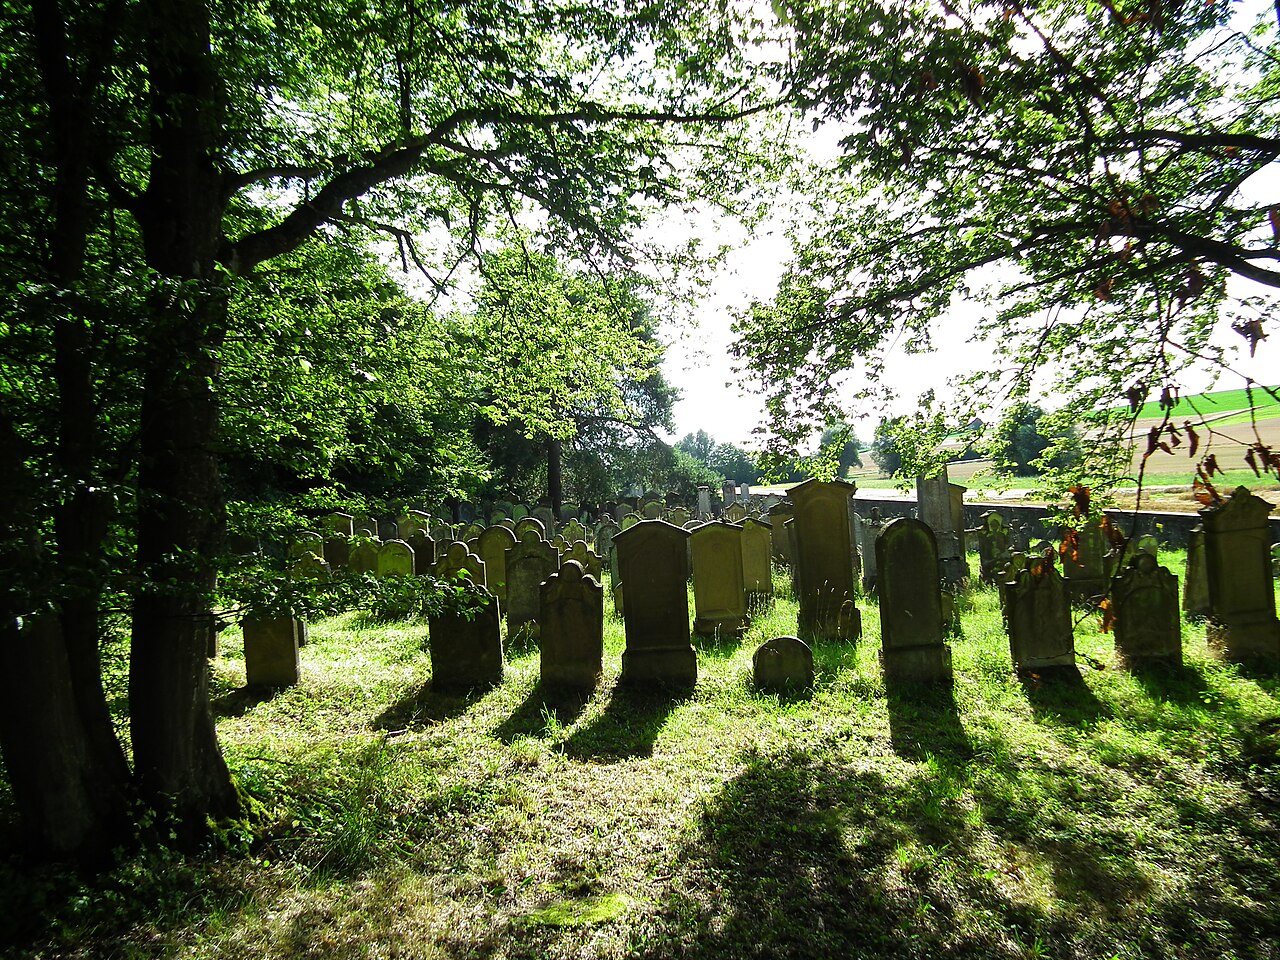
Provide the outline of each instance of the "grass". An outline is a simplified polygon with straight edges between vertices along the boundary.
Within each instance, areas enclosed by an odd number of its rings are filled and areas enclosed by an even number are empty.
[[[1247,391],[1242,389],[1197,394],[1180,398],[1170,414],[1179,424],[1183,418],[1196,420],[1201,416],[1209,418],[1232,411],[1246,411],[1228,420],[1216,421],[1215,426],[1238,422],[1249,422],[1250,399]],[[1280,402],[1260,387],[1253,390],[1254,415],[1260,419],[1280,415]],[[1138,412],[1138,419],[1162,419],[1165,413],[1157,399],[1143,405]]]
[[[615,685],[624,641],[620,621],[606,621],[606,676],[590,697],[556,696],[539,686],[537,650],[512,652],[504,684],[485,692],[450,697],[432,692],[422,626],[347,616],[312,625],[301,685],[267,698],[248,695],[234,630],[213,665],[214,705],[228,761],[244,785],[273,811],[269,829],[237,850],[189,856],[152,848],[94,881],[3,863],[0,882],[1,954],[7,957],[743,957],[1275,957],[1280,917],[1280,681],[1208,657],[1202,626],[1186,625],[1184,669],[1136,676],[1114,669],[1111,642],[1090,612],[1079,611],[1077,649],[1102,666],[1069,685],[1013,676],[993,590],[980,587],[960,597],[962,633],[951,639],[956,681],[947,689],[887,689],[877,662],[879,623],[874,600],[861,601],[864,635],[858,644],[816,643],[817,683],[812,692],[783,696],[757,694],[749,684],[751,651],[766,638],[795,632],[796,609],[781,579],[777,604],[757,618],[744,641],[697,641],[700,681],[691,692],[628,690]]]

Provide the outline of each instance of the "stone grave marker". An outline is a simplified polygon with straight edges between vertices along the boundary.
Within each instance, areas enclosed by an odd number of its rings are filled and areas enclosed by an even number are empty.
[[[480,536],[486,528],[478,522],[473,521],[466,524],[459,537],[460,540],[468,544],[469,548],[474,550],[476,544]]]
[[[929,525],[918,519],[899,518],[888,523],[880,533],[875,544],[882,645],[880,659],[887,680],[917,682],[952,682],[951,649],[945,642],[946,621],[939,577],[936,538]]]
[[[531,511],[531,515],[541,522],[546,532],[543,536],[553,534],[558,528],[558,523],[553,511],[549,503],[541,502]]]
[[[522,519],[527,518],[530,514],[528,506],[520,502],[516,502],[511,505],[510,513],[510,517],[518,523]]]
[[[548,539],[548,534],[546,525],[536,517],[528,516],[517,521],[514,530],[517,541],[523,540],[525,532],[531,530],[535,532],[538,539]]]
[[[735,480],[725,479],[722,483],[721,495],[722,497],[722,511],[737,499],[737,485]]]
[[[355,534],[354,516],[345,513],[337,512],[325,517],[323,525],[327,535],[323,545],[323,558],[333,567],[345,567],[348,562],[351,539]]]
[[[619,572],[626,595],[624,613],[626,644],[622,666],[622,679],[627,682],[655,681],[693,686],[697,678],[696,654],[691,644],[687,599],[688,561],[686,540],[690,535],[687,531],[661,520],[641,521],[618,534],[614,541],[619,557]]]
[[[575,517],[566,522],[561,529],[560,534],[569,545],[580,540],[585,542],[587,534],[586,530],[580,521]]]
[[[1135,543],[1134,549],[1135,553],[1144,553],[1158,559],[1159,555],[1159,542],[1156,536],[1148,534],[1139,537]]]
[[[1210,615],[1207,571],[1205,565],[1205,541],[1203,524],[1196,524],[1189,533],[1184,579],[1183,610],[1186,616],[1191,619],[1202,619]]]
[[[799,632],[802,637],[819,637],[825,639],[857,639],[861,633],[860,615],[854,603],[856,588],[854,578],[848,502],[857,487],[844,481],[822,481],[810,478],[789,490],[794,509],[794,569],[799,607]]]
[[[489,687],[501,682],[504,669],[500,627],[499,605],[495,597],[480,585],[470,588],[484,604],[479,609],[465,612],[442,611],[428,615],[428,644],[431,664],[433,689],[450,690],[465,690]]]
[[[722,512],[722,518],[727,522],[736,524],[740,523],[747,516],[747,510],[745,506],[739,502],[736,501],[727,505]]]
[[[506,611],[508,641],[524,634],[536,634],[540,609],[540,585],[559,568],[559,556],[553,545],[537,536],[536,530],[526,529],[521,539],[510,548],[506,556],[507,594],[508,599]]]
[[[244,618],[241,623],[244,641],[244,651],[247,687],[286,687],[296,685],[299,680],[299,656],[298,621],[290,616]]]
[[[348,557],[348,567],[353,574],[372,574],[376,571],[379,546],[377,542],[371,539],[360,539],[350,551]]]
[[[626,530],[640,522],[642,518],[638,515],[634,513],[627,513],[621,519],[620,524],[622,531]]]
[[[575,540],[569,547],[567,553],[562,555],[561,565],[571,560],[580,564],[586,574],[598,581],[602,581],[602,571],[603,567],[602,558],[582,540]]]
[[[1027,564],[1006,587],[1007,628],[1010,640],[1011,657],[1015,668],[1020,671],[1038,671],[1059,668],[1075,668],[1075,656],[1070,607],[1065,581],[1054,566],[1052,550],[1028,560]]]
[[[1141,550],[1131,559],[1127,568],[1113,583],[1111,600],[1114,617],[1113,625],[1117,655],[1121,664],[1131,669],[1156,664],[1178,667],[1182,664],[1181,621],[1177,578],[1167,569],[1159,565],[1156,556]]]
[[[454,541],[448,545],[443,556],[436,563],[432,573],[437,579],[447,581],[464,579],[478,587],[486,587],[487,579],[485,565],[479,556],[470,551],[468,544],[461,541]]]
[[[772,567],[772,527],[768,522],[754,518],[747,518],[744,522],[741,536],[742,548],[743,575],[749,609],[768,606],[773,600]]]
[[[447,524],[439,523],[430,527],[429,534],[433,541],[436,543],[438,552],[442,552],[447,549],[447,545],[456,539],[454,528]]]
[[[741,636],[749,625],[743,567],[741,526],[718,521],[701,525],[690,534],[688,542],[691,553],[695,612],[694,631],[703,636]]]
[[[865,524],[865,535],[868,546],[862,553],[862,588],[865,593],[875,592],[878,573],[875,547],[875,543],[884,525],[878,507],[872,507],[869,512],[869,516]]]
[[[373,539],[377,539],[377,523],[371,518],[365,517],[356,519],[353,526],[353,535],[367,537]]]
[[[668,509],[666,519],[670,522],[677,526],[683,527],[691,518],[689,511],[682,506],[676,506]]]
[[[1062,577],[1066,582],[1070,598],[1077,601],[1089,599],[1105,595],[1110,585],[1110,574],[1108,558],[1109,545],[1100,522],[1088,522],[1078,530],[1074,557],[1069,549],[1059,548],[1063,563]]]
[[[652,520],[661,519],[665,511],[665,506],[663,502],[659,500],[646,500],[641,506],[640,511],[641,517],[646,520]]]
[[[486,585],[498,599],[501,607],[505,609],[508,601],[506,584],[507,580],[506,567],[506,554],[517,542],[515,534],[504,526],[493,526],[485,529],[478,538],[476,552],[485,565],[486,577]]]
[[[1002,515],[994,511],[986,511],[981,516],[981,521],[977,533],[977,544],[980,561],[980,578],[987,583],[992,583],[1007,563],[1010,549],[1010,533]]]
[[[291,560],[311,555],[323,558],[324,550],[324,537],[320,534],[313,531],[304,530],[295,533],[290,541],[288,555]]]
[[[758,689],[774,692],[809,689],[814,685],[815,674],[812,649],[799,638],[783,636],[772,639],[759,646],[753,655],[753,682]]]
[[[437,559],[436,555],[435,542],[422,527],[418,527],[407,541],[414,552],[415,564],[415,571],[425,572],[431,569]]]
[[[377,534],[379,540],[384,541],[398,539],[399,535],[399,525],[393,520],[379,520],[377,526]]]
[[[920,476],[916,481],[918,517],[929,525],[936,537],[939,560],[939,575],[943,583],[950,585],[958,583],[969,576],[964,553],[962,522],[958,530],[956,526],[954,498],[956,494],[948,480],[945,463],[938,473],[932,476]],[[958,487],[961,506],[964,488]]]
[[[1200,510],[1205,533],[1205,556],[1211,620],[1207,635],[1210,647],[1221,657],[1238,662],[1280,659],[1280,623],[1277,619],[1275,593],[1270,574],[1270,534],[1268,518],[1272,505],[1241,485],[1223,503]]]
[[[541,681],[545,686],[590,689],[596,685],[603,668],[603,590],[598,581],[587,573],[576,560],[568,560],[540,585],[540,659]]]
[[[378,550],[375,566],[375,575],[379,577],[396,576],[413,576],[415,572],[414,566],[415,562],[414,552],[407,542],[399,540],[389,540],[382,543]]]
[[[700,485],[697,489],[697,508],[698,518],[703,519],[711,517],[711,496],[709,487],[705,485]]]
[[[605,564],[607,563],[614,581],[618,579],[616,563],[616,552],[613,545],[614,537],[622,530],[613,520],[605,520],[597,525],[595,532],[596,549]]]
[[[792,542],[787,524],[794,517],[794,510],[790,501],[782,500],[768,511],[768,518],[772,528],[772,539],[773,559],[780,564],[790,566],[792,562]]]

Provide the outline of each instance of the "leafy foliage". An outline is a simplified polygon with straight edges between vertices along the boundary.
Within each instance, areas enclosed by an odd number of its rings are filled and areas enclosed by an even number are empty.
[[[1010,472],[1018,476],[1027,476],[1039,473],[1041,468],[1063,470],[1075,465],[1081,458],[1081,446],[1073,426],[1060,424],[1059,419],[1045,413],[1037,404],[1020,404],[1009,410],[996,429],[989,451],[995,470]]]

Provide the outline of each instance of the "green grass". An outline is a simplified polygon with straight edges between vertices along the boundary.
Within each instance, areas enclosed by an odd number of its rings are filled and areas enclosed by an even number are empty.
[[[1249,393],[1242,389],[1195,394],[1180,398],[1170,414],[1178,421],[1184,418],[1195,420],[1202,416],[1211,418],[1217,414],[1250,409]],[[1263,419],[1280,415],[1280,403],[1261,388],[1254,388],[1253,393],[1253,403],[1256,417]],[[1165,413],[1157,399],[1142,405],[1138,413],[1138,419],[1162,418]],[[1248,422],[1250,418],[1247,412],[1240,416],[1217,422],[1215,426],[1239,422]]]
[[[1079,611],[1076,648],[1100,665],[1071,686],[1014,677],[993,591],[979,588],[960,598],[962,634],[951,638],[956,681],[949,689],[886,689],[878,663],[879,625],[875,601],[861,600],[864,635],[859,644],[816,644],[817,683],[810,693],[764,696],[749,685],[751,651],[766,638],[794,632],[796,609],[782,580],[777,604],[757,618],[744,641],[697,641],[700,680],[692,692],[632,691],[616,686],[624,639],[620,621],[606,623],[606,676],[590,697],[555,696],[539,687],[537,650],[514,651],[502,686],[464,697],[433,693],[422,625],[372,623],[353,614],[313,625],[301,685],[266,699],[246,694],[238,641],[229,630],[213,668],[214,702],[227,759],[244,785],[272,811],[270,828],[244,850],[193,857],[155,850],[129,859],[99,881],[0,866],[0,914],[20,927],[0,948],[5,957],[743,957],[1111,957],[1248,958],[1275,956],[1280,921],[1280,681],[1208,657],[1202,626],[1186,625],[1184,669],[1136,676],[1114,669],[1112,647],[1092,612]]]

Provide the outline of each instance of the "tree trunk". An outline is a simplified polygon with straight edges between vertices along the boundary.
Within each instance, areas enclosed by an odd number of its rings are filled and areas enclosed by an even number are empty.
[[[207,652],[214,623],[210,605],[215,576],[213,562],[223,547],[224,507],[216,450],[218,354],[226,326],[226,293],[217,287],[224,188],[214,160],[220,146],[220,95],[210,42],[210,13],[200,0],[149,0],[142,12],[148,28],[147,63],[151,97],[151,169],[138,214],[147,262],[162,279],[152,299],[150,349],[144,373],[139,473],[138,564],[143,586],[135,598],[130,680],[130,699],[135,775],[146,800],[173,814],[190,834],[202,832],[208,819],[241,816],[243,807],[222,755],[209,705]]]
[[[553,513],[558,521],[562,519],[561,512],[563,499],[562,478],[562,445],[560,440],[550,439],[547,446],[548,462],[548,495]]]

